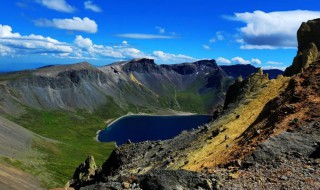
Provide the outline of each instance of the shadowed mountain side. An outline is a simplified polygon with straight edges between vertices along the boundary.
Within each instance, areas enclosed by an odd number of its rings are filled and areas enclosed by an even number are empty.
[[[253,72],[254,73],[258,72],[259,68],[257,68],[249,64],[245,65],[228,65],[220,66],[226,73],[228,75],[234,77],[232,78],[237,78],[241,76],[242,78],[246,78],[250,76]],[[283,71],[282,71],[278,69],[269,69],[267,70],[263,70],[263,72],[268,74],[269,78],[270,79],[274,79],[278,77],[276,76],[283,74]]]

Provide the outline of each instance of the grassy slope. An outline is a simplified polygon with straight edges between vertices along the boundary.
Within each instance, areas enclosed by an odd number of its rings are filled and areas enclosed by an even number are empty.
[[[114,143],[100,143],[95,140],[96,132],[101,129],[105,128],[105,119],[118,117],[124,113],[120,109],[113,104],[105,106],[95,113],[88,113],[84,111],[72,112],[68,112],[59,110],[51,111],[45,111],[32,109],[28,109],[27,113],[17,118],[9,118],[18,124],[40,135],[58,141],[56,142],[43,140],[37,138],[33,140],[33,148],[41,154],[42,161],[46,161],[44,163],[37,166],[38,167],[44,167],[41,169],[34,167],[29,167],[30,164],[24,161],[20,162],[11,160],[11,164],[13,164],[40,178],[41,179],[40,175],[47,172],[53,177],[52,181],[42,181],[45,187],[52,187],[63,186],[72,175],[76,167],[82,162],[83,162],[87,155],[93,155],[95,158],[98,165],[101,165],[106,159],[114,148]],[[31,159],[39,159],[35,157]]]
[[[245,97],[244,101],[240,103],[240,105],[211,124],[211,130],[196,143],[203,143],[198,150],[192,150],[186,153],[188,155],[186,160],[190,161],[185,166],[182,161],[176,164],[173,168],[178,168],[182,166],[183,170],[184,169],[195,171],[200,171],[206,167],[210,169],[212,167],[226,162],[228,157],[232,153],[234,148],[236,148],[238,139],[237,139],[250,125],[256,119],[266,103],[270,100],[279,95],[279,94],[286,86],[289,78],[278,78],[280,79],[270,81],[262,85],[262,90],[251,93],[249,97]],[[220,134],[213,138],[211,138],[211,131],[217,128],[221,130]],[[240,118],[236,120],[236,115],[240,114]],[[226,135],[229,137],[225,140]]]

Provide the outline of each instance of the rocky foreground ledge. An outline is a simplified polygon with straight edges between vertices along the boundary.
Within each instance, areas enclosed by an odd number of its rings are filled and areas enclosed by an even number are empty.
[[[113,152],[109,159],[104,163],[102,168],[97,168],[94,161],[93,157],[89,156],[86,161],[79,166],[74,175],[74,179],[70,181],[70,185],[76,189],[153,189],[216,189],[239,189],[243,188],[250,189],[314,189],[320,186],[320,142],[316,143],[320,138],[320,122],[314,122],[295,131],[281,133],[283,134],[272,138],[260,145],[254,153],[240,166],[229,166],[217,167],[214,171],[209,173],[205,171],[201,173],[183,170],[166,170],[172,161],[165,159],[161,159],[166,157],[167,147],[175,140],[170,140],[163,142],[146,142],[135,144],[127,144],[122,146]],[[150,162],[159,164],[148,172],[144,171],[131,171],[138,165],[144,170],[143,165],[149,166]],[[143,152],[152,155],[143,157]],[[177,152],[179,148],[173,148],[173,151]],[[140,159],[135,158],[136,155],[141,155]]]

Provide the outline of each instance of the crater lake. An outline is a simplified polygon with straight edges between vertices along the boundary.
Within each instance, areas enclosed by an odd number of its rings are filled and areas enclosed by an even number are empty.
[[[107,126],[107,128],[99,132],[98,137],[99,142],[109,142],[113,141],[120,145],[126,143],[129,139],[135,143],[148,140],[163,140],[173,138],[184,130],[188,130],[205,124],[211,121],[212,116],[208,115],[193,115],[163,116],[141,115],[130,115],[119,118]]]

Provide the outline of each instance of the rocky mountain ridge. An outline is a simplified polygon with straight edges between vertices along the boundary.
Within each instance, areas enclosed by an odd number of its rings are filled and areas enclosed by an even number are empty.
[[[76,64],[44,67],[34,70],[2,74],[0,77],[1,88],[0,89],[0,96],[2,100],[0,104],[0,109],[2,113],[11,114],[17,114],[12,110],[19,110],[23,113],[23,107],[27,106],[38,109],[60,109],[70,111],[80,109],[85,109],[92,112],[103,106],[113,103],[117,104],[121,108],[125,110],[131,105],[148,108],[159,107],[175,109],[187,111],[197,111],[208,112],[211,108],[216,106],[222,102],[224,98],[224,93],[236,75],[243,73],[241,72],[234,73],[229,71],[228,74],[212,60],[203,60],[192,63],[188,63],[169,65],[158,65],[154,63],[154,60],[144,58],[128,61],[117,62],[103,67],[95,67],[87,62],[83,62]],[[195,110],[187,110],[192,108],[184,107],[184,101],[191,98],[196,98],[202,108]],[[191,94],[199,94],[198,98]],[[246,76],[248,71],[242,74]]]

